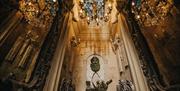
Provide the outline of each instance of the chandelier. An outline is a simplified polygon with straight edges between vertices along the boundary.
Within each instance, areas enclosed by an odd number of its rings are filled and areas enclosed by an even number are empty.
[[[81,0],[79,3],[80,9],[79,13],[79,17],[82,19],[86,19],[88,24],[93,23],[91,22],[96,22],[96,23],[98,26],[101,21],[107,22],[108,20],[109,22],[109,17],[111,13],[112,9],[112,6],[110,2],[107,3],[103,0]],[[106,6],[107,4],[107,8]]]
[[[156,0],[154,1],[142,0],[139,4],[135,2],[132,2],[132,13],[136,14],[135,15],[135,19],[139,22],[138,23],[141,25],[145,27],[149,27],[151,26],[158,25],[167,19],[170,14],[171,10],[173,6],[174,5],[170,2],[166,1],[162,1]]]
[[[51,18],[54,17],[56,14],[57,9],[58,11],[58,4],[56,0],[47,0],[42,2],[35,0],[22,0],[20,1],[19,2],[19,9],[27,23],[37,27],[44,26],[46,25],[45,22],[46,24],[48,20],[48,22],[53,19]]]

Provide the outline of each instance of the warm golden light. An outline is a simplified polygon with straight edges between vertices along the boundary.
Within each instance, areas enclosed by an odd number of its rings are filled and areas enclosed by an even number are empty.
[[[136,5],[134,4],[136,3],[132,2],[132,6]]]

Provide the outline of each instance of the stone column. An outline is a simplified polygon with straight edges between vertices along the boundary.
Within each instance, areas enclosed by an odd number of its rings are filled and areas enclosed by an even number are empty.
[[[17,30],[15,28],[20,24],[22,17],[21,13],[19,12],[15,12],[17,13],[13,16],[10,17],[12,17],[9,21],[8,20],[4,26],[1,26],[0,33],[0,46],[2,46],[4,42],[5,42],[8,37],[8,35],[9,37],[11,33],[14,33],[12,32]]]
[[[136,50],[132,40],[130,37],[130,34],[128,34],[129,32],[126,21],[125,20],[124,16],[120,15],[118,25],[122,25],[120,26],[120,30],[124,44],[127,57],[130,68],[131,74],[135,87],[136,91],[149,91],[149,89],[147,85],[147,83],[145,79],[144,75],[140,66],[141,66],[140,64],[140,60],[137,54],[137,50]]]
[[[61,70],[65,54],[66,46],[68,42],[69,28],[69,26],[71,22],[68,22],[71,20],[70,13],[67,13],[66,17],[65,18],[65,22],[61,24],[64,24],[60,31],[62,31],[62,32],[59,39],[57,47],[52,60],[51,68],[49,72],[49,74],[46,81],[43,91],[57,91],[59,86],[60,81],[59,83],[61,72]]]

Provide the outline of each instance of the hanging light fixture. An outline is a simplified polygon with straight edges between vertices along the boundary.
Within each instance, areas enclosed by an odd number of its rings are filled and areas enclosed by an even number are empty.
[[[35,26],[42,26],[39,24],[42,24],[42,22],[47,22],[49,18],[50,19],[51,17],[51,21],[52,19],[56,14],[57,9],[58,11],[58,5],[57,0],[48,0],[44,1],[45,5],[44,8],[40,8],[43,7],[43,4],[39,4],[41,3],[40,1],[28,0],[22,0],[18,3],[20,4],[19,9],[22,14],[23,14],[24,18],[27,22],[27,23],[32,25]]]
[[[82,19],[86,19],[88,24],[90,24],[92,22],[96,22],[97,24],[98,26],[99,24],[99,23],[103,21],[106,22],[109,20],[109,16],[110,16],[112,10],[112,6],[110,2],[107,3],[109,4],[106,4],[104,0],[81,0],[79,3],[80,8],[79,13],[80,18]],[[105,6],[107,5],[107,7]]]
[[[136,4],[133,0],[131,4],[132,8],[132,13],[136,14],[135,15],[135,18],[141,26],[148,27],[158,25],[162,23],[166,18],[167,20],[169,15],[170,17],[170,12],[172,8],[170,7],[173,7],[173,4],[167,1],[162,1],[164,0],[160,1],[158,0],[156,1],[152,1],[144,0],[142,1],[137,3]]]

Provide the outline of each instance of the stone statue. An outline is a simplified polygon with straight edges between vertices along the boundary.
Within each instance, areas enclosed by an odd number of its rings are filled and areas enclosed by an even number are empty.
[[[67,79],[63,79],[62,84],[60,88],[61,91],[66,91],[66,85],[67,87],[66,80]]]
[[[95,86],[94,82],[93,84],[92,82],[93,88],[91,88],[88,90],[85,91],[107,91],[108,87],[108,85],[113,81],[111,80],[107,81],[106,83],[103,81],[99,82],[101,81],[97,81]]]
[[[133,81],[125,80],[119,80],[119,85],[117,87],[117,91],[134,91],[134,86],[132,82]]]
[[[67,85],[68,85],[67,91],[75,91],[75,87],[74,84],[73,84],[71,79],[69,80]]]
[[[75,91],[75,87],[74,84],[73,84],[71,79],[69,80],[64,79],[62,82],[62,84],[60,88],[60,91]]]
[[[93,88],[91,88],[91,84],[90,81],[86,81],[86,87],[87,85],[86,90],[87,91],[93,91]]]

